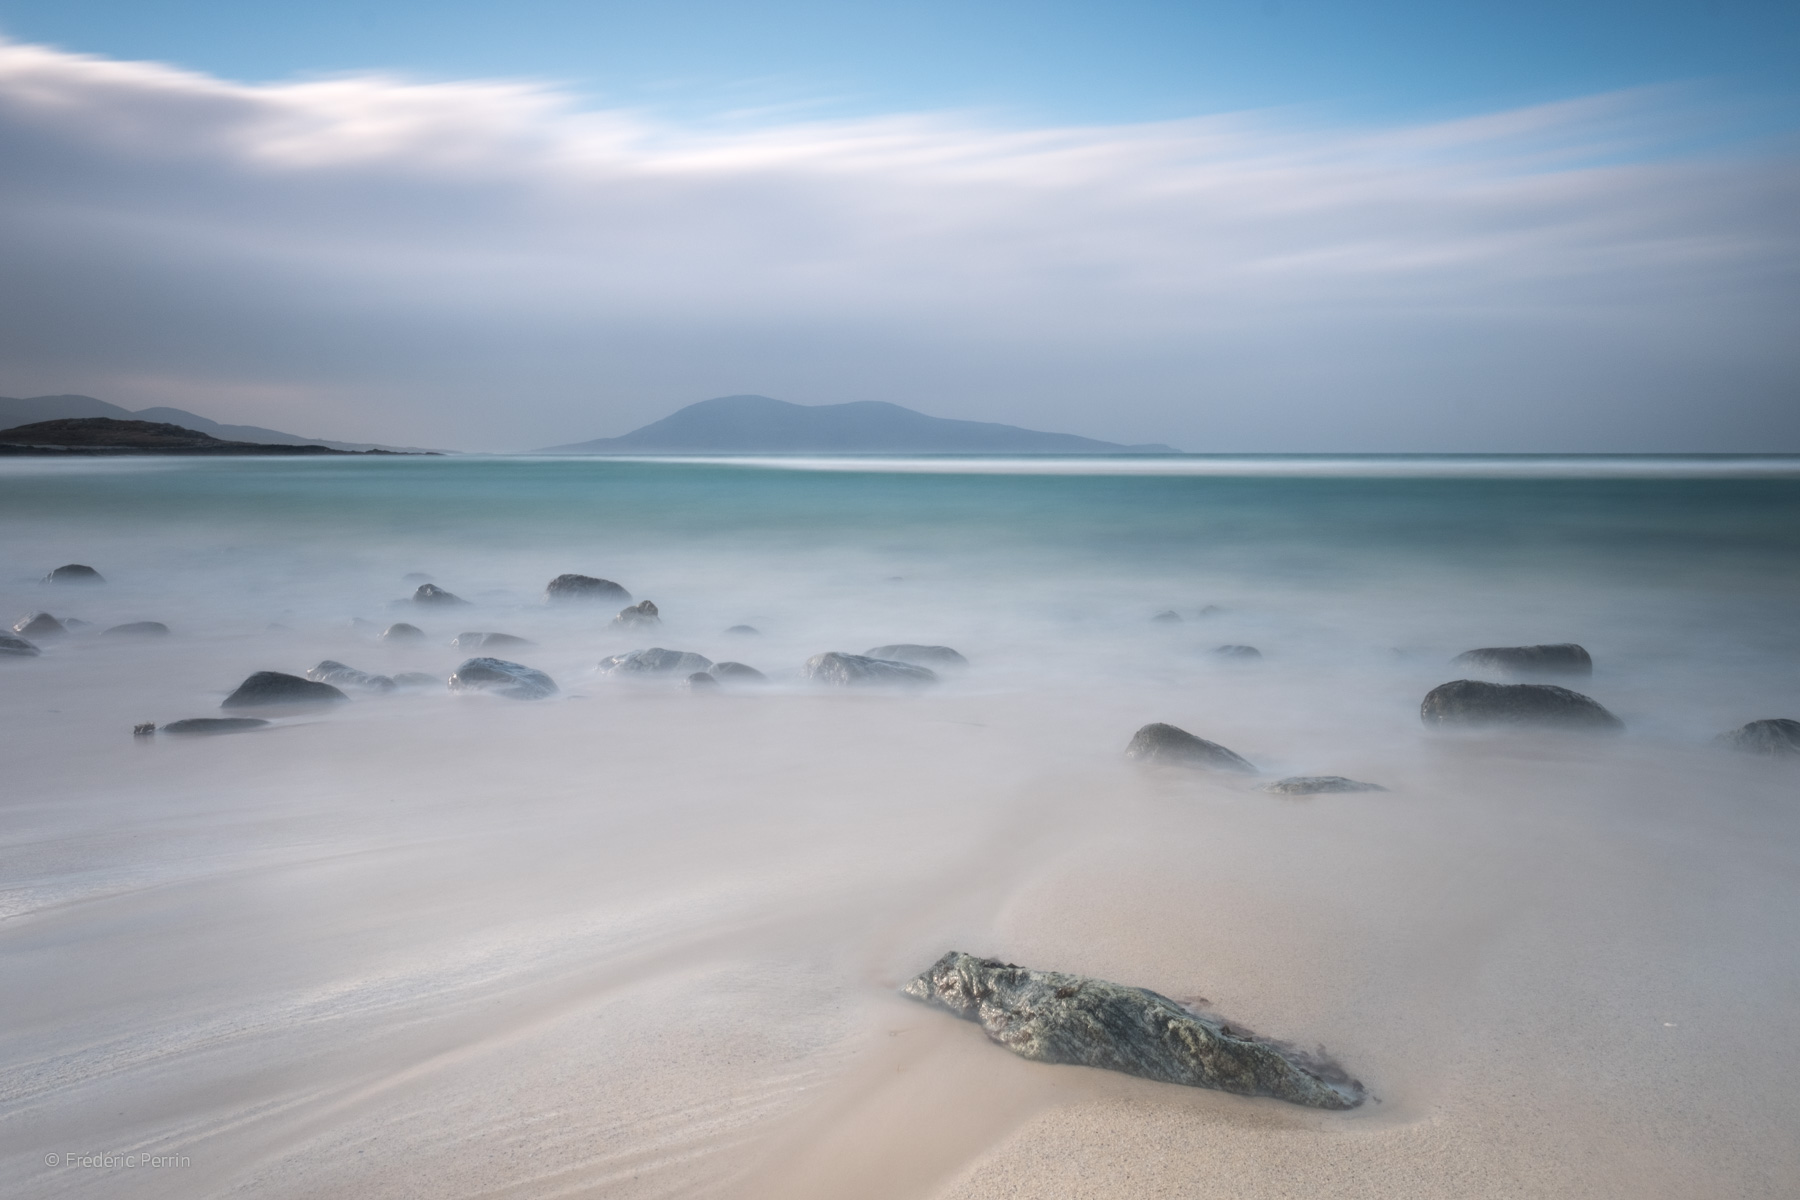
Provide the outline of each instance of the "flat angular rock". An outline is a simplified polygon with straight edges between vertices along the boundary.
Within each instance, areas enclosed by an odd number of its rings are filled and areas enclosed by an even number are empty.
[[[1720,735],[1716,740],[1737,750],[1763,755],[1778,756],[1800,756],[1800,721],[1784,718],[1754,720],[1736,729]]]
[[[392,677],[365,672],[332,660],[324,660],[306,672],[306,678],[340,688],[375,693],[383,693],[395,690],[396,684]]]
[[[228,718],[195,718],[180,720],[162,726],[161,731],[166,734],[183,735],[213,735],[248,731],[269,726],[271,722],[259,718],[232,717]]]
[[[469,650],[486,648],[497,649],[512,647],[528,647],[536,644],[532,641],[509,634],[492,632],[467,632],[458,635],[451,643],[453,647]]]
[[[991,1039],[1019,1056],[1039,1062],[1096,1067],[1162,1082],[1219,1090],[1240,1095],[1270,1097],[1309,1107],[1337,1110],[1353,1109],[1365,1099],[1364,1087],[1329,1059],[1254,1035],[1219,1018],[1200,1015],[1153,991],[1075,975],[1035,970],[952,951],[904,987],[904,994],[981,1025]]]
[[[153,621],[141,621],[118,625],[105,629],[102,636],[115,635],[133,637],[163,637],[170,633],[169,627],[164,623]]]
[[[1433,689],[1422,701],[1421,718],[1428,727],[1518,727],[1557,728],[1594,732],[1621,732],[1624,723],[1592,698],[1554,684],[1502,684],[1471,680],[1456,680]]]
[[[470,603],[430,582],[419,585],[412,598],[414,603],[423,605],[449,607],[466,605]]]
[[[1511,647],[1487,647],[1467,651],[1453,659],[1451,665],[1462,669],[1493,672],[1513,676],[1591,676],[1593,669],[1591,656],[1582,646],[1571,643]]]
[[[1151,723],[1136,731],[1125,751],[1125,756],[1135,761],[1255,774],[1257,769],[1251,763],[1227,748],[1166,723]]]
[[[484,691],[519,700],[542,699],[558,693],[557,685],[547,674],[520,664],[489,657],[471,658],[461,664],[448,680],[449,689],[454,692]]]
[[[1383,792],[1389,790],[1383,786],[1338,776],[1296,776],[1260,785],[1258,790],[1274,794],[1305,795],[1344,793]]]
[[[1244,662],[1261,660],[1263,656],[1260,650],[1252,646],[1244,645],[1222,645],[1211,651],[1212,655],[1223,660]]]
[[[26,638],[9,633],[0,633],[0,656],[28,657],[41,655],[40,648]]]
[[[660,624],[659,610],[652,601],[646,600],[635,605],[629,606],[619,611],[613,620],[613,624],[623,626],[644,626]]]
[[[559,575],[546,586],[546,599],[553,601],[629,602],[632,598],[630,593],[620,585],[610,580],[570,573]]]
[[[865,652],[865,657],[877,659],[910,663],[935,668],[951,667],[960,668],[969,666],[968,660],[961,654],[948,646],[909,644],[893,644],[870,649]]]
[[[320,705],[346,701],[348,697],[335,686],[279,672],[261,671],[249,676],[221,705],[222,709],[270,705]]]
[[[756,668],[734,661],[714,663],[709,669],[713,676],[723,682],[736,682],[763,683],[767,682],[767,676]]]
[[[61,636],[67,632],[65,625],[50,614],[40,612],[31,614],[14,623],[11,631],[24,637],[41,639]]]
[[[79,584],[92,585],[105,583],[104,577],[96,570],[90,566],[79,564],[67,564],[54,569],[45,576],[43,582],[58,584]]]
[[[380,635],[383,640],[394,641],[413,641],[421,639],[425,636],[423,631],[418,627],[409,623],[400,622],[389,625]]]
[[[599,664],[601,672],[608,675],[675,674],[688,675],[709,670],[713,665],[712,661],[699,654],[655,647],[608,657]]]
[[[808,659],[802,669],[805,678],[832,686],[914,686],[935,683],[938,677],[931,669],[904,662],[836,652],[825,652]]]

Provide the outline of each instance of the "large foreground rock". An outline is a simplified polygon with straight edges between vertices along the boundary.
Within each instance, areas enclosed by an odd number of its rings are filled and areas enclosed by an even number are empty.
[[[1255,766],[1228,748],[1199,737],[1177,727],[1163,723],[1153,723],[1140,728],[1132,738],[1125,751],[1126,758],[1144,762],[1247,773],[1256,773]]]
[[[45,576],[43,582],[58,584],[83,584],[92,585],[105,583],[104,577],[96,570],[90,566],[79,564],[67,564],[54,569]]]
[[[546,599],[553,601],[574,601],[629,602],[632,598],[630,593],[620,585],[609,580],[572,573],[559,575],[546,586]]]
[[[178,735],[214,735],[247,731],[267,727],[272,723],[261,718],[229,717],[225,718],[194,718],[179,720],[161,727],[163,733]]]
[[[1591,656],[1581,645],[1570,643],[1509,647],[1488,647],[1471,650],[1457,656],[1451,663],[1452,667],[1518,676],[1591,676],[1593,669]]]
[[[447,679],[450,690],[455,692],[484,691],[519,700],[531,700],[545,698],[557,693],[558,687],[548,674],[520,664],[489,657],[469,658]]]
[[[1433,689],[1422,701],[1421,716],[1426,725],[1436,727],[1521,727],[1556,728],[1591,732],[1616,732],[1624,729],[1621,720],[1589,696],[1556,685],[1544,684],[1502,684],[1471,680],[1456,680]]]
[[[684,676],[709,670],[714,665],[710,659],[696,653],[653,647],[610,657],[600,663],[601,672],[608,675],[671,674],[678,673]]]
[[[1717,741],[1744,752],[1775,756],[1800,756],[1800,721],[1784,718],[1773,718],[1753,721],[1719,736]]]
[[[38,656],[42,651],[28,639],[9,633],[0,633],[0,655],[21,657]]]
[[[952,951],[904,987],[904,994],[980,1024],[994,1041],[1022,1057],[1040,1062],[1091,1066],[1164,1082],[1214,1089],[1249,1096],[1267,1096],[1318,1109],[1354,1109],[1365,1097],[1363,1086],[1331,1061],[1255,1035],[1214,1017],[1200,1016],[1156,992],[1076,975],[1038,971]]]
[[[324,660],[306,672],[306,677],[311,680],[329,684],[339,688],[375,693],[385,693],[395,690],[395,680],[388,676],[369,673],[348,666],[334,660]]]
[[[807,679],[834,686],[874,686],[891,685],[914,686],[937,682],[937,675],[928,668],[904,662],[838,652],[826,652],[808,659],[801,670]]]
[[[910,644],[891,644],[870,649],[865,652],[865,657],[877,659],[902,662],[936,668],[952,667],[963,668],[969,665],[968,660],[954,649],[946,646]]]
[[[316,705],[338,703],[348,699],[344,692],[329,684],[279,672],[261,671],[250,676],[221,704],[221,708],[233,708],[275,705]]]

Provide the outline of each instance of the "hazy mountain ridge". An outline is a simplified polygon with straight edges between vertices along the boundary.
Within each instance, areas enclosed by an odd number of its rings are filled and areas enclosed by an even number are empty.
[[[225,441],[266,445],[321,446],[334,450],[353,451],[379,450],[418,453],[420,448],[367,443],[352,443],[320,438],[309,438],[257,426],[223,424],[184,410],[168,407],[156,407],[135,411],[88,396],[66,394],[21,398],[0,397],[0,429],[47,421],[96,417],[171,424]]]
[[[812,453],[929,454],[1128,454],[1180,453],[1165,444],[1123,445],[1067,434],[1043,432],[1002,424],[933,417],[892,403],[869,401],[814,406],[798,405],[759,395],[733,395],[691,404],[666,417],[620,436],[545,448],[532,453],[570,455]]]

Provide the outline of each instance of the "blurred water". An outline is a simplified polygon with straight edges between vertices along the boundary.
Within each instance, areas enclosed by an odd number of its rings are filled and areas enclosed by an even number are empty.
[[[6,789],[0,844],[0,952],[7,958],[0,1175],[40,1194],[617,1194],[924,1195],[999,1168],[1008,1132],[1082,1104],[1154,1104],[1208,1129],[1308,1130],[1321,1187],[1355,1150],[1402,1157],[1426,1131],[1467,1161],[1527,1157],[1604,1195],[1728,1181],[1716,1194],[1780,1194],[1796,1164],[1778,1129],[1800,1053],[1791,922],[1800,915],[1795,772],[1713,747],[1714,734],[1757,717],[1800,715],[1800,470],[1783,460],[1261,460],[672,463],[490,458],[0,463],[0,598],[10,619],[40,609],[90,622],[32,659],[0,660]],[[1339,1121],[1019,1062],[890,990],[951,946],[1208,997],[1252,1028],[1332,1046],[1385,1102]],[[372,697],[235,738],[133,741],[132,724],[210,714],[245,674],[338,660],[369,671],[447,674],[467,655],[447,643],[473,629],[531,639],[503,655],[551,673],[562,693],[537,704],[429,691]],[[1623,740],[1429,737],[1416,707],[1461,649],[1580,641],[1597,661],[1586,690],[1627,721]],[[1285,802],[1231,780],[1143,775],[1118,762],[1133,729],[1160,719],[1227,744],[1273,774],[1340,773],[1387,784],[1390,793]],[[973,665],[919,694],[821,693],[798,677],[808,655],[904,641],[954,645]],[[713,696],[598,676],[600,658],[653,644],[751,663],[772,683]],[[613,627],[615,607],[547,606],[543,584],[569,571],[612,578],[662,610],[653,633]],[[183,1148],[181,1174],[45,1168],[45,1151]],[[1714,1116],[1695,1123],[1652,1083],[1673,1070]],[[411,605],[414,571],[472,602],[453,611]],[[44,587],[38,579],[66,561],[98,567],[104,588]],[[98,631],[138,619],[167,622],[168,639],[129,642]],[[1531,1120],[1508,1108],[1506,1088],[1543,1090]],[[376,636],[400,619],[427,630],[417,646]],[[1261,662],[1220,661],[1221,644],[1257,645]]]

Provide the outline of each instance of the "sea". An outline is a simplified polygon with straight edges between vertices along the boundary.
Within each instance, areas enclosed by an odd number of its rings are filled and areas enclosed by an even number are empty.
[[[528,458],[524,457],[0,460],[0,611],[8,626],[45,611],[67,626],[0,670],[0,1191],[13,1196],[210,1197],[1792,1196],[1800,1193],[1800,760],[1737,751],[1718,736],[1755,719],[1800,718],[1800,459],[1785,457]],[[1326,1051],[1372,1093],[1356,1111],[1334,1114],[1020,1058],[898,989],[949,949],[1145,987],[1269,1037]],[[1469,648],[1574,642],[1590,651],[1592,676],[1561,680],[1617,714],[1623,734],[1428,729],[1419,705]],[[208,716],[254,671],[302,674],[322,662],[429,679],[222,737],[133,731]],[[831,687],[806,677],[808,658],[902,644],[954,647],[968,662],[919,687]],[[1244,756],[1255,775],[1146,767],[1123,756],[1136,730],[1162,721]],[[653,646],[751,666],[767,679],[702,689],[685,677],[607,673],[608,658]],[[443,681],[480,653],[523,664],[556,681],[543,700],[453,690]],[[620,624],[614,603],[550,603],[545,585],[566,572],[609,579],[658,610],[656,624]],[[1272,779],[1342,775],[1384,790],[1299,797],[1260,790]],[[66,563],[95,567],[103,584],[44,583]],[[451,644],[476,631],[524,639],[495,651]],[[418,603],[425,582],[465,603]],[[166,637],[106,633],[151,620]]]

